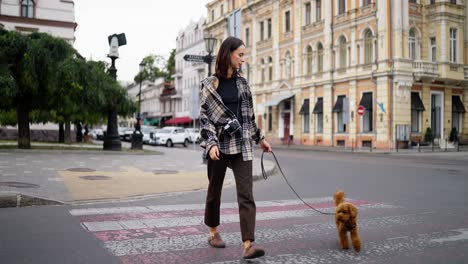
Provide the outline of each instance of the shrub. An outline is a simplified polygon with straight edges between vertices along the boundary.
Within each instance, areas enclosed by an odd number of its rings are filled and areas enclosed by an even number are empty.
[[[433,135],[432,131],[430,127],[429,126],[426,130],[424,137],[424,141],[427,142],[432,142],[433,140]]]
[[[457,135],[458,133],[456,128],[454,126],[451,130],[449,137],[449,142],[453,142],[458,141],[457,138],[458,140],[458,135]]]

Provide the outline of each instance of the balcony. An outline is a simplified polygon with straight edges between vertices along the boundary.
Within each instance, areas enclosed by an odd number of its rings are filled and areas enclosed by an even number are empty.
[[[424,78],[428,78],[432,79],[438,77],[438,67],[437,63],[427,61],[415,60],[413,62],[413,73],[416,79],[420,80]]]

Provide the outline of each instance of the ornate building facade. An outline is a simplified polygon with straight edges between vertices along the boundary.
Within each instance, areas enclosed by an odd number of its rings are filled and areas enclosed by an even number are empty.
[[[428,127],[442,148],[454,126],[462,139],[468,137],[468,116],[465,109],[468,104],[468,16],[467,0],[328,0],[236,0],[226,1],[215,0],[207,5],[209,18],[204,30],[221,40],[229,34],[228,16],[235,10],[241,10],[241,37],[246,44],[246,62],[243,72],[249,80],[255,97],[257,122],[262,127],[270,141],[279,143],[291,140],[296,144],[355,147],[394,148],[400,142],[409,143],[423,140]],[[226,13],[221,12],[222,5]]]

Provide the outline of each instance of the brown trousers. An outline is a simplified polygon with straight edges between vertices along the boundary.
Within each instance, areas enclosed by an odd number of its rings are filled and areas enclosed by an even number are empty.
[[[231,167],[234,173],[236,184],[237,197],[239,209],[241,234],[243,241],[249,240],[254,241],[255,237],[256,206],[254,200],[252,189],[252,161],[244,161],[241,153],[233,155],[227,155],[220,152],[220,160],[215,161],[208,157],[208,165],[207,163],[209,184],[207,194],[205,210],[205,216],[204,221],[207,226],[212,227],[217,227],[220,223],[220,212],[221,196],[223,184],[227,167]]]

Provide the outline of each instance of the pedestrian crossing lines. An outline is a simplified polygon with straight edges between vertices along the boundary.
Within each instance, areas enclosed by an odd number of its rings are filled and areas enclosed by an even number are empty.
[[[207,243],[207,227],[203,224],[204,204],[199,204],[95,208],[77,209],[69,210],[71,214],[78,217],[83,227],[101,241],[106,249],[126,263],[239,263],[241,254],[241,237],[239,227],[239,217],[236,203],[222,203],[220,232],[227,245],[225,250],[210,248]],[[392,240],[380,240],[378,230],[412,230],[414,226],[424,223],[431,213],[417,214],[395,214],[400,208],[395,206],[354,199],[347,199],[358,206],[360,213],[359,225],[361,232],[367,233],[369,240],[363,235],[364,243],[363,251],[359,254],[352,251],[339,250],[336,234],[336,229],[333,216],[325,216],[312,211],[299,200],[257,201],[257,211],[256,242],[266,249],[267,256],[260,259],[258,263],[335,263],[362,260],[372,260],[375,255],[383,255],[408,250],[423,249],[432,245],[426,237],[434,237],[428,234],[405,232],[405,236],[394,235]],[[334,205],[331,197],[306,199],[306,202],[319,209],[328,212],[334,212]]]

